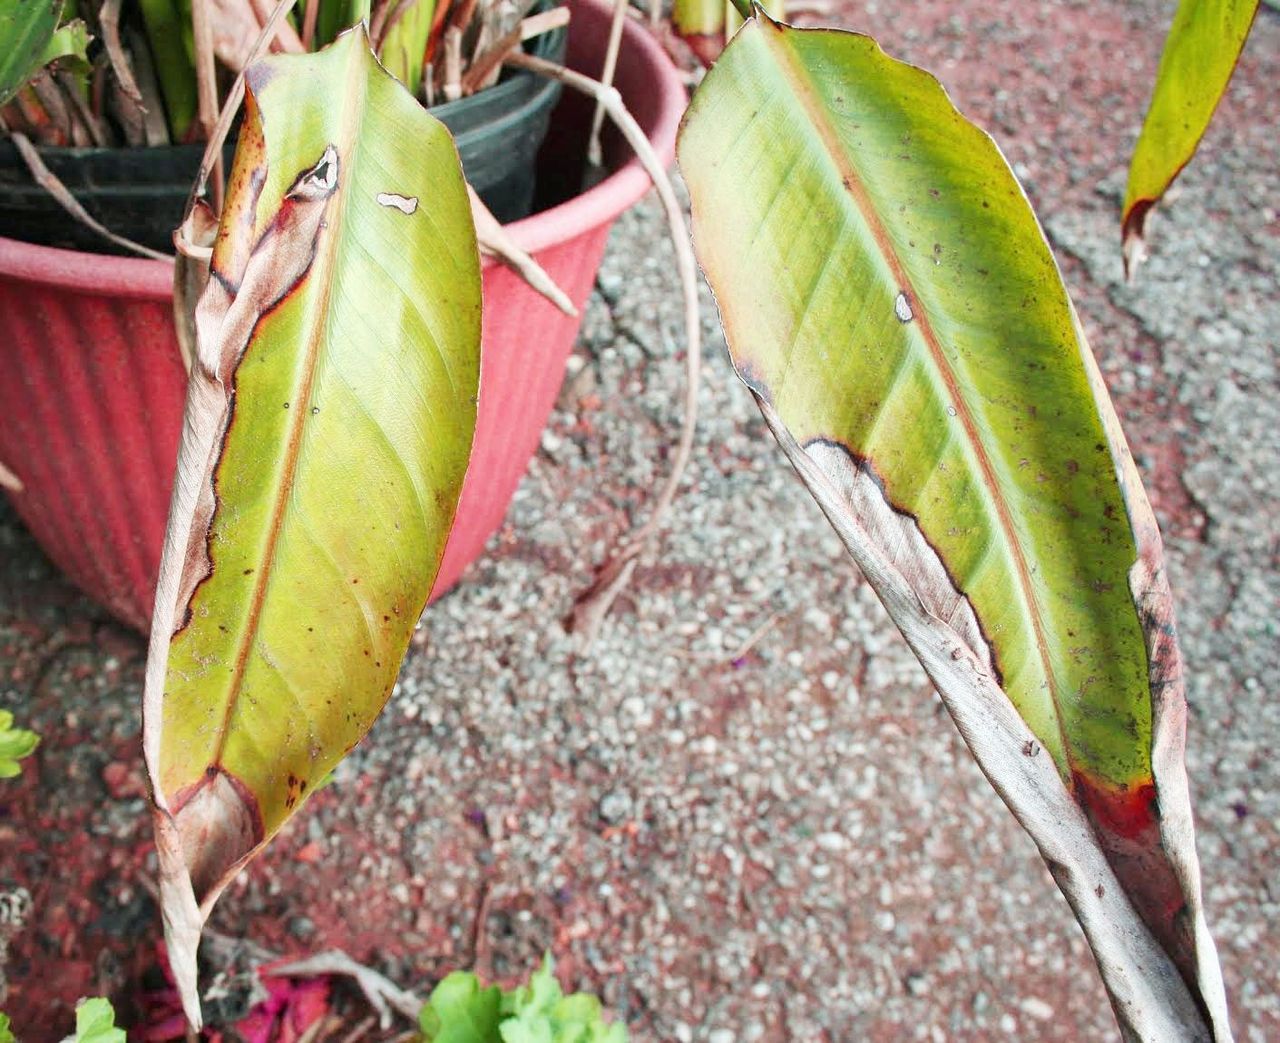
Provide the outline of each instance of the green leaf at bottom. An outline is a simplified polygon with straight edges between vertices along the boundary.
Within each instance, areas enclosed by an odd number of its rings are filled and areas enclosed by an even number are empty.
[[[457,971],[448,975],[437,985],[420,1014],[420,1027],[426,1043],[497,1043],[500,1014],[501,991],[497,986],[483,987],[475,974]]]

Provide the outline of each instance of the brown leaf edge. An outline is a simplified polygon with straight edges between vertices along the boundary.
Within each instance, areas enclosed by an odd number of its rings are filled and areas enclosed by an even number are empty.
[[[169,801],[159,777],[164,695],[171,639],[187,622],[191,597],[212,569],[207,540],[217,507],[215,475],[231,413],[235,372],[253,336],[258,316],[306,279],[326,225],[326,215],[345,166],[337,146],[329,145],[313,166],[300,172],[277,215],[255,240],[252,235],[257,195],[265,178],[265,150],[250,70],[244,123],[233,177],[245,184],[231,195],[221,226],[234,229],[221,256],[216,253],[195,313],[195,352],[188,385],[181,442],[157,586],[143,695],[143,744],[151,791],[160,880],[161,908],[170,963],[186,1017],[194,1030],[202,1026],[197,980],[197,953],[202,926],[223,890],[266,843],[253,796],[214,763],[200,783]]]
[[[1090,941],[1125,1039],[1167,1043],[1229,1043],[1230,1030],[1210,1032],[1201,1006],[1174,963],[1139,916],[1107,858],[1087,814],[1065,786],[1051,758],[1038,754],[1038,741],[964,636],[929,610],[884,547],[876,545],[827,469],[796,441],[768,401],[752,389],[766,423],[927,672],[984,775],[1034,841]],[[1178,771],[1176,715],[1157,714],[1161,768],[1171,759]],[[1210,941],[1208,968],[1218,986],[1200,989],[1209,996],[1223,994]],[[1175,836],[1181,836],[1190,822],[1189,810],[1176,816]],[[1179,783],[1176,770],[1163,791],[1173,803]],[[1194,850],[1183,864],[1195,870]],[[1221,1025],[1225,1026],[1225,999],[1221,999]]]

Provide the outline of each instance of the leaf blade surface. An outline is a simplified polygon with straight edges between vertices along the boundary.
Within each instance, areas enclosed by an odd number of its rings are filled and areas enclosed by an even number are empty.
[[[1178,672],[1176,645],[1153,667],[1151,630],[1173,626],[1166,599],[1146,598],[1158,620],[1143,615],[1131,585],[1139,561],[1154,563],[1150,586],[1165,593],[1155,526],[1048,246],[1016,181],[991,140],[957,113],[933,77],[889,58],[868,38],[831,30],[794,30],[759,17],[740,32],[697,93],[682,132],[678,155],[693,201],[695,245],[718,302],[734,365],[759,400],[771,427],[928,670],[987,775],[1042,848],[1093,943],[1123,1026],[1134,1028],[1133,996],[1163,996],[1164,1027],[1197,1024],[1167,1038],[1207,1038],[1198,1008],[1202,989],[1215,1022],[1226,1023],[1217,962],[1200,913],[1198,877],[1180,757],[1157,779],[1154,754],[1181,744],[1182,690],[1151,675]],[[1111,904],[1099,873],[1141,908],[1145,929],[1126,902]],[[1181,825],[1162,836],[1158,813]]]
[[[154,617],[144,710],[147,761],[156,797],[159,846],[185,899],[169,903],[175,919],[201,921],[236,870],[262,847],[369,728],[388,696],[440,562],[470,454],[479,378],[480,287],[478,254],[457,153],[447,131],[377,64],[359,28],[316,55],[270,57],[247,73],[246,115],[213,256],[212,275],[196,310],[196,356]]]
[[[45,62],[44,55],[53,37],[63,9],[63,0],[0,0],[0,105],[6,104]]]
[[[1163,49],[1150,102],[1131,162],[1122,219],[1122,237],[1126,271],[1131,275],[1145,253],[1144,232],[1147,215],[1195,153],[1232,76],[1258,8],[1258,0],[1181,0]]]

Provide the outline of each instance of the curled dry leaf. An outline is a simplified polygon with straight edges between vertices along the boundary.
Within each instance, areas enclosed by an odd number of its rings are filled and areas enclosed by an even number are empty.
[[[190,1022],[199,1025],[195,956],[201,925],[224,888],[367,731],[389,695],[415,624],[427,600],[453,519],[474,433],[479,374],[480,262],[457,153],[448,132],[377,64],[359,27],[316,55],[271,57],[249,68],[246,109],[208,279],[195,313],[195,353],[152,628],[144,698],[144,747],[153,793],[163,912],[172,967]],[[378,202],[387,195],[420,201],[411,211]]]
[[[695,95],[678,148],[693,206],[695,245],[717,300],[733,360],[779,442],[930,675],[985,774],[1035,841],[1088,936],[1125,1037],[1151,1041],[1231,1039],[1215,947],[1205,924],[1182,750],[1186,714],[1181,671],[1158,532],[1112,408],[1047,244],[1022,191],[993,142],[958,113],[932,76],[888,57],[868,37],[831,30],[796,30],[757,16],[738,33]]]

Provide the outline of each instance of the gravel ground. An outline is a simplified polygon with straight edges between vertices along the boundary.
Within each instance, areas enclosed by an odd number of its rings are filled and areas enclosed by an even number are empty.
[[[775,448],[726,362],[708,299],[704,313],[710,355],[694,463],[658,558],[642,564],[589,655],[578,655],[559,621],[660,478],[681,395],[678,300],[658,208],[650,199],[618,223],[583,326],[580,361],[503,529],[461,587],[427,613],[388,711],[326,789],[222,900],[216,926],[295,953],[338,945],[422,989],[453,965],[511,980],[553,949],[566,983],[599,990],[638,1041],[1111,1039],[1117,1032],[1081,935],[1032,846],[979,775],[928,682]],[[1203,151],[1154,225],[1154,255],[1135,288],[1122,285],[1116,221],[1123,176],[1168,10],[1154,4],[966,2],[879,10],[877,3],[841,3],[840,22],[876,33],[891,51],[936,69],[961,105],[1004,143],[1055,243],[1149,485],[1166,535],[1191,687],[1190,762],[1207,896],[1241,1040],[1280,1039],[1279,784],[1272,746],[1280,731],[1277,643],[1280,409],[1271,332],[1280,325],[1275,278],[1278,256],[1280,19],[1264,8],[1236,82]],[[0,508],[0,699],[47,737],[35,764],[0,807],[0,884],[30,888],[36,908],[12,945],[10,1002],[36,1041],[82,992],[108,990],[127,1007],[154,955],[159,922],[140,880],[147,860],[137,727],[143,645],[62,582],[6,508]]]

